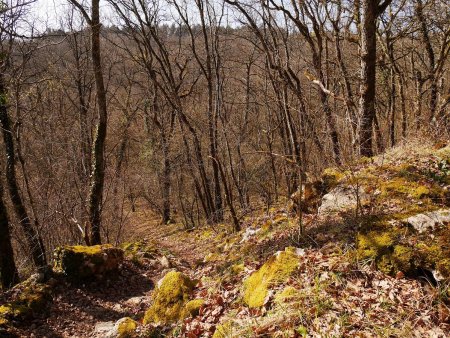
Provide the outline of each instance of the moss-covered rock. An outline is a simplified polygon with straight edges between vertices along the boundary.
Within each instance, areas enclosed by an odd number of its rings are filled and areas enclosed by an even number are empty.
[[[167,324],[175,322],[184,318],[189,315],[189,311],[186,308],[186,303],[188,303],[190,295],[191,295],[194,287],[194,282],[185,275],[180,272],[172,271],[165,275],[163,279],[158,283],[159,285],[153,293],[153,304],[146,312],[144,318],[144,324],[154,323],[155,324]]]
[[[450,248],[447,241],[447,243],[440,246],[440,243],[429,244],[421,243],[417,244],[417,254],[419,255],[421,263],[421,267],[426,269],[435,273],[435,278],[441,281],[445,280],[450,281]]]
[[[117,271],[123,260],[124,253],[122,249],[113,247],[110,245],[96,245],[94,246],[65,246],[57,248],[54,253],[54,269],[55,271],[63,274],[70,279],[76,281],[80,281],[94,277],[102,276],[106,273]]]
[[[374,260],[391,251],[396,240],[396,233],[389,231],[372,231],[367,233],[357,235],[357,242],[358,254],[360,259],[374,259]]]
[[[0,326],[5,327],[9,326],[10,321],[24,320],[40,313],[40,315],[46,311],[48,303],[52,300],[50,287],[46,284],[36,283],[29,280],[21,283],[15,287],[18,292],[16,297],[11,301],[0,306]]]
[[[411,273],[415,268],[413,251],[410,247],[398,244],[398,233],[393,230],[388,231],[372,231],[365,234],[358,234],[357,239],[358,250],[357,250],[359,259],[369,259],[374,261],[378,269],[384,273],[393,275],[399,271],[406,273]]]
[[[186,312],[193,317],[197,316],[199,313],[200,309],[203,305],[205,302],[205,300],[203,299],[195,299],[186,303],[185,308]]]
[[[387,231],[372,231],[365,234],[358,234],[357,239],[358,248],[357,253],[359,259],[370,259],[374,261],[377,268],[381,271],[387,274],[394,275],[400,271],[412,276],[424,270],[432,271],[436,274],[435,279],[446,280],[450,278],[450,252],[448,248],[448,244],[442,244],[437,243],[431,244],[427,244],[419,239],[416,239],[417,244],[413,247],[407,243],[402,243],[398,231],[393,230]]]
[[[136,330],[138,326],[137,322],[131,318],[127,317],[125,317],[116,322],[114,330],[115,332],[114,338],[130,338],[135,336]]]
[[[280,252],[270,258],[260,269],[249,276],[244,282],[244,293],[243,298],[245,303],[250,307],[254,308],[263,306],[269,290],[272,285],[286,280],[297,268],[299,264],[299,258],[294,248],[286,248],[285,251]]]

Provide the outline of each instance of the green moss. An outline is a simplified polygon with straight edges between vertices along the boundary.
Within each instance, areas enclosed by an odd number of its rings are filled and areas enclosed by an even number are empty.
[[[245,266],[242,262],[241,264],[235,264],[231,266],[231,271],[236,275],[244,271],[245,270]]]
[[[123,259],[123,249],[115,248],[110,245],[97,245],[95,246],[66,246],[57,248],[54,253],[54,270],[63,274],[72,280],[79,281],[113,271],[117,270],[119,265]]]
[[[213,338],[228,338],[232,337],[233,330],[231,322],[225,322],[225,323],[217,325],[214,333],[212,337]]]
[[[199,313],[200,308],[202,307],[205,302],[204,299],[195,299],[186,303],[185,308],[185,309],[189,315],[190,315],[193,317],[197,316]]]
[[[328,191],[335,187],[345,178],[348,173],[337,170],[339,169],[333,168],[326,168],[323,172],[321,176],[321,180],[322,180],[326,191]]]
[[[272,256],[262,267],[247,278],[244,283],[244,301],[250,308],[260,307],[263,305],[268,293],[268,289],[273,285],[286,279],[297,269],[299,262],[299,258],[295,253],[295,248],[286,248],[284,252],[280,252],[276,255]]]
[[[372,231],[365,234],[357,234],[357,251],[359,259],[376,259],[384,254],[388,253],[392,247],[395,241],[395,233],[390,231],[380,232]]]
[[[394,263],[394,266],[397,271],[393,272],[402,271],[409,274],[414,267],[414,258],[415,260],[413,248],[401,245],[396,245],[392,254],[392,259]]]
[[[165,324],[175,322],[183,318],[186,314],[184,306],[188,301],[194,287],[194,283],[188,277],[181,273],[176,271],[172,271],[167,273],[160,283],[160,286],[154,291],[153,298],[153,305],[146,311],[144,318],[144,324],[155,323],[160,323]]]
[[[16,298],[8,303],[0,306],[0,321],[4,325],[8,325],[9,321],[12,320],[16,321],[25,319],[37,313],[42,314],[46,309],[47,304],[51,301],[50,289],[47,285],[43,284],[31,283],[30,281],[26,281],[16,286],[16,287],[20,292]]]
[[[155,258],[157,255],[157,251],[156,247],[154,243],[150,243],[147,241],[139,241],[137,242],[126,242],[121,244],[120,246],[124,251],[125,255],[133,260],[137,260],[142,257],[145,258]]]
[[[127,317],[124,317],[126,318],[121,319],[118,326],[117,331],[118,334],[116,338],[128,338],[134,336],[134,334],[138,326],[138,323],[131,318]]]
[[[450,250],[448,247],[448,243],[443,246],[436,243],[428,245],[424,243],[420,243],[418,246],[418,252],[422,266],[430,270],[438,270],[441,275],[448,281],[450,278]]]

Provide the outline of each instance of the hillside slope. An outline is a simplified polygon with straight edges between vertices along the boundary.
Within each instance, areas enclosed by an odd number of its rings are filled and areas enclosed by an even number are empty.
[[[21,317],[0,306],[0,335],[49,337],[330,337],[446,337],[450,329],[449,293],[450,277],[450,146],[440,147],[409,144],[372,159],[364,159],[352,166],[327,169],[318,181],[307,185],[301,200],[294,205],[287,204],[255,215],[242,217],[242,232],[230,233],[231,225],[225,224],[186,232],[177,225],[159,226],[155,224],[141,225],[135,239],[121,245],[125,259],[118,271],[102,279],[74,284],[63,275],[55,275],[46,283],[52,300]],[[5,304],[15,304],[23,285],[1,297]],[[298,214],[291,211],[301,206],[304,233],[300,234]],[[128,321],[116,322],[122,317],[131,317]]]

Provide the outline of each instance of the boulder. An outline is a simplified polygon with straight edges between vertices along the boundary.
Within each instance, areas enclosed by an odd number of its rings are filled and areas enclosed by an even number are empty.
[[[143,320],[144,324],[160,324],[164,325],[176,322],[189,316],[191,312],[186,307],[187,304],[194,288],[194,282],[185,275],[177,271],[169,271],[158,283],[158,285],[153,294],[153,302],[150,308],[146,312]]]
[[[355,209],[358,205],[358,198],[361,205],[368,201],[369,197],[362,187],[358,187],[350,186],[340,185],[331,190],[330,192],[324,195],[321,201],[321,204],[318,210],[319,214],[324,214],[340,212],[345,211],[351,209]]]
[[[285,281],[297,268],[299,264],[299,257],[303,252],[289,246],[285,251],[281,251],[269,258],[269,259],[261,268],[250,275],[244,282],[244,292],[243,297],[244,301],[249,307],[254,308],[260,307],[264,305],[269,294],[269,288],[275,284]]]
[[[434,230],[438,226],[443,226],[450,223],[450,209],[443,209],[445,210],[440,210],[423,213],[417,214],[408,218],[404,220],[405,223],[411,226],[420,233]]]
[[[122,263],[124,254],[122,249],[112,247],[111,245],[97,245],[93,246],[65,246],[57,248],[54,253],[54,269],[55,271],[63,274],[70,279],[77,281],[82,281],[94,277],[102,277],[106,274],[118,270],[120,264]]]

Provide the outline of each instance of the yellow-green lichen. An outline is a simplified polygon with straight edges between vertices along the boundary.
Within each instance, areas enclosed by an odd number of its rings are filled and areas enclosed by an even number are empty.
[[[186,313],[193,317],[197,316],[199,313],[200,309],[203,305],[205,303],[204,299],[195,299],[186,303],[185,308]]]
[[[262,267],[247,278],[244,282],[244,293],[243,298],[245,303],[252,308],[261,307],[264,303],[268,293],[269,288],[273,285],[287,279],[297,268],[299,263],[299,258],[295,252],[295,248],[286,248],[285,251],[280,252],[270,258]]]
[[[181,319],[186,315],[185,306],[194,287],[194,282],[180,272],[175,271],[171,271],[164,276],[160,283],[160,286],[154,291],[153,298],[153,304],[146,312],[144,318],[144,324],[155,323],[160,323],[165,324],[175,322]]]
[[[128,338],[133,337],[138,326],[137,322],[131,318],[127,317],[125,317],[118,322],[117,333],[117,337],[115,338]]]
[[[233,326],[231,322],[227,322],[217,325],[214,333],[212,337],[213,338],[229,338],[233,336]]]

